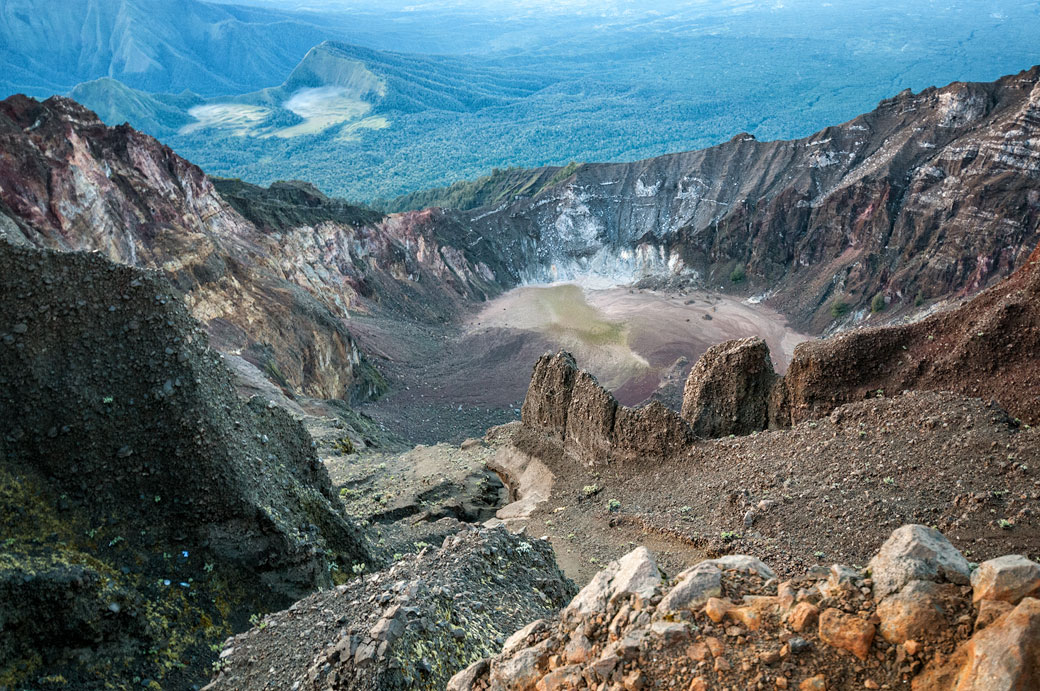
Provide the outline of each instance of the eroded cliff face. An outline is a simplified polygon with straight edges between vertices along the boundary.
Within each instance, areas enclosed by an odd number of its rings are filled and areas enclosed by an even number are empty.
[[[428,212],[389,218],[324,198],[315,190],[300,186],[267,190],[246,185],[224,186],[248,219],[225,201],[202,171],[154,140],[127,127],[107,128],[89,111],[67,99],[53,98],[41,103],[17,95],[0,104],[0,236],[12,241],[66,251],[98,251],[120,263],[161,269],[184,295],[193,314],[206,324],[214,346],[243,357],[280,384],[310,396],[358,401],[378,396],[386,386],[361,351],[350,330],[350,311],[368,311],[384,303],[396,311],[442,317],[457,302],[498,290],[494,272],[464,251],[440,242]]]
[[[1040,248],[1036,249],[1012,276],[959,307],[909,325],[853,331],[834,338],[800,343],[771,404],[774,424],[786,425],[827,414],[839,405],[873,396],[893,395],[905,390],[944,390],[996,401],[1013,415],[1031,424],[1040,423],[1040,372],[1035,361],[1040,349]]]
[[[936,298],[970,294],[1007,276],[1037,243],[1040,218],[1040,66],[992,83],[958,83],[913,94],[907,91],[881,103],[874,111],[801,140],[762,142],[743,134],[720,146],[632,163],[584,165],[561,183],[497,206],[453,215],[473,235],[511,243],[515,274],[528,279],[563,278],[591,272],[624,281],[648,275],[694,274],[709,286],[764,296],[802,328],[821,331],[834,324],[835,316],[867,309],[874,298],[897,312]]]
[[[689,422],[698,436],[707,438],[722,437],[731,434],[745,434],[766,428],[769,422],[769,402],[777,378],[770,358],[768,345],[762,338],[747,338],[722,343],[711,348],[696,362],[687,379],[683,394],[682,417]]]

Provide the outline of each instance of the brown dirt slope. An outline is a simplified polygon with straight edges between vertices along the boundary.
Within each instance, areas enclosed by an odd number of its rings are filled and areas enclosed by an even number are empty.
[[[824,340],[806,342],[797,346],[779,395],[783,400],[773,422],[788,424],[828,413],[837,405],[883,392],[891,394],[907,389],[956,391],[970,396],[996,400],[1012,414],[1032,424],[1040,424],[1040,246],[1011,277],[960,306],[910,325],[856,331]]]

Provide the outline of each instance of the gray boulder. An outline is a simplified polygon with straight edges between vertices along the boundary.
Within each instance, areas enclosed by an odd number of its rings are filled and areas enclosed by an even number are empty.
[[[970,567],[963,555],[938,531],[923,525],[907,524],[895,530],[868,565],[873,580],[874,596],[879,601],[888,595],[899,591],[908,583],[915,580],[937,582],[947,581],[958,584],[968,584],[970,579]]]

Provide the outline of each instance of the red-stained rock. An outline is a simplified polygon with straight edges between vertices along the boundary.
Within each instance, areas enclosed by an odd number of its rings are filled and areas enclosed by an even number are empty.
[[[874,625],[858,617],[846,614],[834,608],[830,608],[823,611],[819,618],[818,632],[821,640],[831,646],[849,651],[861,660],[865,660],[869,652],[875,633]]]
[[[913,682],[913,691],[1029,691],[1040,688],[1040,599],[1026,598],[1016,607],[976,634],[959,648],[949,659],[931,666]]]

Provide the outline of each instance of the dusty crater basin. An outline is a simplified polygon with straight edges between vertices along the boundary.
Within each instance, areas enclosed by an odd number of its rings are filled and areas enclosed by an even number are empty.
[[[589,370],[626,405],[637,405],[664,385],[681,386],[686,371],[711,345],[734,338],[760,336],[768,342],[776,368],[782,373],[789,364],[795,345],[809,337],[788,327],[785,317],[765,306],[706,292],[667,293],[624,287],[594,289],[571,283],[518,287],[492,301],[467,324],[463,339],[486,349],[497,348],[506,357],[512,350],[509,343],[520,343],[524,334],[532,334],[552,348],[565,348],[574,354],[582,368]],[[503,356],[502,367],[526,366]]]

